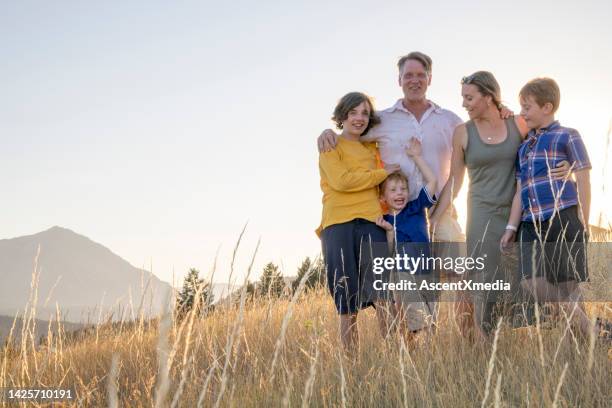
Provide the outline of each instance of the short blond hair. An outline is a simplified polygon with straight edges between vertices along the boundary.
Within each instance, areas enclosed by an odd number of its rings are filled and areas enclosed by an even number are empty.
[[[382,196],[384,193],[387,184],[391,181],[402,181],[406,186],[408,189],[408,180],[406,176],[403,173],[399,172],[395,172],[390,174],[389,174],[385,180],[381,183],[380,188],[380,195]]]
[[[560,90],[558,84],[552,78],[534,78],[522,87],[519,94],[520,98],[525,99],[530,96],[532,96],[536,103],[542,108],[546,103],[550,103],[553,107],[553,113],[556,112],[560,104]]]

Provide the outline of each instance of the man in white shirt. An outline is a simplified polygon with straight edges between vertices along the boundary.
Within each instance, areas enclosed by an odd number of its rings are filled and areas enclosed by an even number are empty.
[[[412,52],[398,59],[399,76],[398,81],[405,96],[391,107],[379,112],[381,123],[370,130],[361,140],[377,142],[382,160],[386,163],[400,163],[401,170],[409,180],[409,200],[416,198],[424,183],[422,177],[415,164],[405,152],[409,140],[414,137],[421,141],[424,159],[434,172],[438,179],[436,195],[440,194],[449,177],[452,148],[452,139],[454,128],[463,122],[456,114],[440,107],[426,98],[426,90],[431,83],[432,61],[430,57],[420,52]],[[451,206],[435,227],[433,239],[438,241],[457,242],[465,241],[457,220],[455,209]],[[329,151],[335,147],[337,135],[330,129],[326,129],[318,139],[319,151]]]

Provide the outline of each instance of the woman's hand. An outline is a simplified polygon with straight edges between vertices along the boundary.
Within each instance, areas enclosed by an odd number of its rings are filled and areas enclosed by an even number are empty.
[[[506,229],[500,241],[500,251],[504,254],[506,254],[510,253],[511,246],[515,239],[515,231],[508,229]]]
[[[418,139],[413,137],[410,141],[409,145],[406,149],[405,151],[408,156],[412,158],[417,156],[421,156],[422,152],[422,148],[421,143]]]
[[[555,168],[550,168],[549,174],[552,179],[569,179],[569,177],[571,173],[570,168],[571,170],[571,167],[568,161],[564,160],[558,164]]]
[[[385,220],[383,216],[379,216],[376,221],[376,225],[382,228],[386,231],[393,231],[393,227],[389,222]]]

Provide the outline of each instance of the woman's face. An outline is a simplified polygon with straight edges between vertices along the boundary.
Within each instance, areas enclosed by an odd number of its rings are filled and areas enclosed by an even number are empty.
[[[476,86],[472,84],[463,84],[462,87],[463,106],[466,110],[471,120],[472,119],[483,117],[485,113],[490,105],[490,97],[486,97],[481,94]]]
[[[345,132],[353,136],[360,136],[368,126],[371,109],[369,105],[365,100],[357,106],[349,111],[347,117],[342,123],[344,132]]]

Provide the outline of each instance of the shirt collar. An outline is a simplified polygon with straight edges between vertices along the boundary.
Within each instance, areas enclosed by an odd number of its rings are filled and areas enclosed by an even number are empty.
[[[558,120],[555,120],[550,124],[546,127],[538,129],[540,130],[531,129],[528,134],[529,137],[534,137],[557,128],[561,126]]]
[[[412,114],[412,113],[407,110],[402,103],[403,99],[401,99],[401,98],[397,100],[395,104],[388,108],[383,111],[391,113],[397,110]],[[434,113],[442,114],[442,108],[430,100],[426,100],[430,105],[426,112],[432,109]]]

